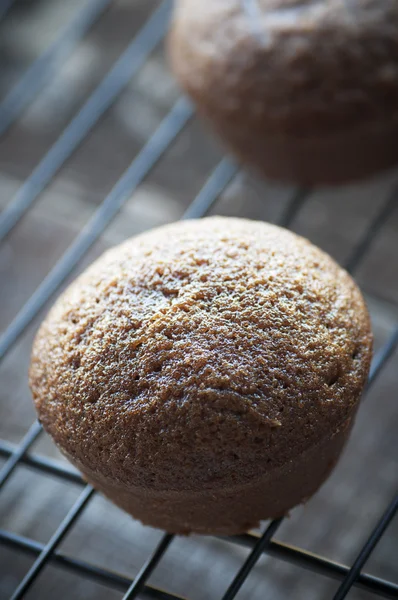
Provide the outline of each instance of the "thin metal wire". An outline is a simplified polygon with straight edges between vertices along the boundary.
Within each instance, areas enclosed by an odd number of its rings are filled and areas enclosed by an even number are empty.
[[[336,580],[342,580],[349,571],[348,567],[326,558],[282,542],[272,540],[265,550],[266,554],[288,563]],[[66,569],[118,590],[125,592],[133,580],[113,572],[58,552],[54,552],[51,557],[51,561]],[[388,599],[397,598],[398,590],[398,585],[365,573],[361,573],[355,582],[354,586]],[[0,529],[0,543],[33,556],[38,556],[45,546],[34,540]],[[219,538],[226,542],[253,548],[258,541],[258,536],[251,534],[242,534],[226,538]],[[175,598],[172,594],[170,598]]]
[[[90,564],[85,561],[64,554],[58,551],[54,551],[50,557],[51,563],[64,569],[72,573],[80,575],[100,584],[105,585],[118,591],[125,592],[133,582],[133,580],[113,571],[106,570],[99,566]],[[36,557],[43,551],[44,545],[39,542],[11,532],[0,530],[0,543],[8,547],[25,553],[28,555]],[[186,600],[180,596],[174,595],[153,586],[146,585],[141,593],[147,597],[156,600]]]
[[[136,596],[141,593],[144,588],[145,584],[158,564],[174,538],[174,536],[170,534],[165,534],[152,555],[148,559],[136,577],[123,598],[123,600],[131,600],[138,597]]]
[[[299,212],[301,208],[310,195],[311,190],[307,188],[298,188],[294,193],[292,197],[289,201],[287,205],[278,222],[279,226],[287,228],[289,227]]]
[[[80,110],[61,134],[53,145],[21,187],[17,193],[0,215],[0,242],[5,238],[43,191],[67,160],[84,140],[89,132],[114,102],[126,87],[131,79],[143,65],[150,54],[160,42],[166,33],[170,10],[170,0],[165,0],[153,14]]]
[[[358,556],[346,577],[335,594],[334,600],[343,600],[346,596],[358,577],[362,568],[368,559],[397,512],[398,508],[398,495],[393,498],[393,499],[386,510],[365,544],[362,548]]]
[[[265,549],[265,553],[290,564],[294,565],[336,580],[343,580],[350,569],[346,566],[321,556],[300,548],[281,542],[272,540]],[[398,597],[398,585],[394,583],[384,580],[368,574],[362,573],[354,583],[354,586],[376,594],[383,598],[394,599]],[[251,548],[258,542],[258,537],[252,534],[242,534],[228,538],[220,538],[234,543]]]
[[[19,459],[18,464],[23,464],[40,472],[58,477],[66,481],[77,484],[85,485],[85,483],[78,471],[71,467],[67,466],[60,462],[40,455],[23,454]],[[0,440],[0,456],[7,457],[7,458],[11,456],[19,450],[19,445],[14,445],[4,440]]]
[[[377,235],[388,220],[396,208],[398,203],[398,189],[396,188],[387,198],[386,202],[383,204],[373,220],[353,249],[349,257],[346,262],[346,270],[351,273],[358,269],[366,254]]]
[[[39,286],[6,330],[0,339],[0,361],[39,311],[56,291],[107,226],[113,219],[170,145],[185,126],[193,114],[192,106],[186,98],[180,98],[172,109],[120,179],[72,244]]]
[[[38,437],[42,429],[40,425],[36,420],[32,425],[27,433],[15,450],[8,459],[0,471],[0,490],[9,478],[19,462]]]
[[[238,167],[235,162],[228,158],[224,158],[216,167],[195,199],[191,204],[182,217],[182,220],[198,218],[206,215],[215,202],[236,175],[238,171]]]
[[[229,157],[221,160],[210,176],[196,198],[186,211],[182,218],[187,219],[197,218],[208,213],[213,204],[232,181],[239,172],[239,165]],[[282,227],[289,227],[310,193],[310,189],[298,188],[289,201],[278,223]]]
[[[282,519],[272,521],[260,539],[257,541],[248,557],[237,574],[223,597],[223,600],[233,600],[236,596],[242,586],[253,568],[269,544],[272,538],[284,519]]]
[[[65,537],[95,492],[90,485],[87,485],[83,492],[49,541],[44,547],[42,551],[12,596],[10,600],[21,600],[28,589],[33,583],[44,567],[49,560],[52,554]]]
[[[0,135],[4,134],[21,113],[50,80],[80,41],[109,6],[113,0],[89,0],[67,26],[63,32],[51,46],[32,64],[21,78],[15,87],[11,90],[0,104]]]
[[[398,346],[398,326],[397,326],[387,341],[382,347],[375,355],[372,361],[367,386],[367,390],[371,386],[379,375],[381,371],[392,356],[396,350]]]

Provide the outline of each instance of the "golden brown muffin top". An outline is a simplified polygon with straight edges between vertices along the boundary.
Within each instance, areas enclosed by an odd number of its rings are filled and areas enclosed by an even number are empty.
[[[244,120],[247,124],[260,122],[271,134],[310,136],[358,126],[369,126],[398,115],[398,1],[392,0],[178,0],[171,44],[173,62],[176,72],[186,88],[210,116]]]
[[[239,484],[272,470],[334,432],[352,415],[368,373],[372,343],[368,314],[360,292],[348,274],[329,257],[306,240],[276,226],[241,219],[213,218],[173,224],[138,236],[107,252],[73,283],[53,307],[37,334],[32,355],[30,383],[39,416],[46,430],[69,456],[96,472],[124,484],[159,489],[196,490]]]

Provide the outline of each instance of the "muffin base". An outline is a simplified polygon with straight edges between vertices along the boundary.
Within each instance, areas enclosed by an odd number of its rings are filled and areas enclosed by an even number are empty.
[[[216,129],[221,138],[244,164],[251,166],[261,174],[274,180],[305,185],[338,185],[371,177],[398,164],[398,117],[382,124],[320,136],[316,138],[296,138],[289,136],[272,136],[266,132],[262,133],[260,126],[255,136],[247,129],[240,125],[239,121],[219,123]]]
[[[292,507],[304,502],[316,492],[335,466],[350,432],[352,419],[348,419],[333,435],[312,447],[282,467],[271,470],[267,475],[247,484],[211,490],[195,491],[153,490],[130,486],[124,486],[118,482],[110,481],[72,461],[82,472],[85,479],[117,505],[143,523],[175,534],[187,534],[191,533],[231,535],[244,532],[257,526],[261,520],[285,516]]]

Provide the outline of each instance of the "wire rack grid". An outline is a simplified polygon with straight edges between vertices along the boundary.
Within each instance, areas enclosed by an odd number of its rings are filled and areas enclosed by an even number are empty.
[[[36,421],[17,446],[0,439],[0,455],[6,460],[0,472],[0,502],[2,488],[20,465],[82,486],[81,494],[49,541],[44,544],[6,530],[0,530],[0,544],[34,557],[34,563],[12,595],[12,600],[24,598],[38,576],[50,563],[121,592],[126,600],[140,596],[163,600],[178,600],[179,596],[157,588],[147,582],[173,541],[173,535],[164,535],[133,580],[61,552],[58,548],[88,506],[95,492],[73,469],[47,457],[29,451],[42,433],[42,427]],[[107,75],[90,96],[0,215],[0,242],[4,241],[90,131],[118,97],[166,34],[168,21],[172,8],[171,2],[167,0],[160,4]],[[5,357],[29,325],[60,287],[192,118],[195,110],[186,98],[181,97],[177,101],[69,247],[8,326],[0,338],[0,360]],[[335,600],[345,599],[353,585],[384,598],[398,598],[398,587],[396,583],[375,577],[363,571],[366,562],[398,510],[398,496],[394,496],[369,535],[363,547],[357,549],[357,558],[350,567],[274,539],[282,520],[270,522],[262,535],[247,534],[223,538],[224,544],[236,544],[249,548],[249,554],[223,596],[223,600],[233,600],[261,555],[267,554],[275,559],[288,562],[338,581],[340,585],[334,595]],[[5,133],[21,115],[24,109],[94,23],[110,4],[112,0],[90,0],[79,12],[60,37],[45,54],[38,58],[0,105],[0,133]],[[239,167],[230,158],[223,158],[181,218],[200,218],[207,214],[239,172]],[[378,234],[397,205],[398,194],[395,190],[386,200],[353,249],[345,265],[352,274],[357,270]],[[380,375],[398,346],[398,323],[374,358],[368,384],[368,390]],[[298,189],[294,191],[278,224],[288,227],[311,196],[311,190]],[[3,18],[12,3],[6,2],[0,12]]]

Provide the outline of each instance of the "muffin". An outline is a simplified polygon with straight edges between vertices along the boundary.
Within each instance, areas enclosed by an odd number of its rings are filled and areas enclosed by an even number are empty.
[[[175,16],[169,45],[173,69],[182,86],[197,104],[199,110],[209,121],[225,143],[240,160],[269,178],[304,184],[338,184],[369,176],[398,163],[398,2],[394,0],[199,0],[177,0]]]
[[[30,372],[30,385],[40,421],[64,454],[98,490],[141,522],[172,532],[229,534],[246,531],[263,519],[283,516],[294,506],[312,496],[333,469],[350,431],[370,366],[372,339],[368,313],[360,292],[348,274],[328,256],[301,237],[273,225],[241,219],[213,218],[172,224],[134,238],[105,253],[62,294],[41,326],[34,343]]]

